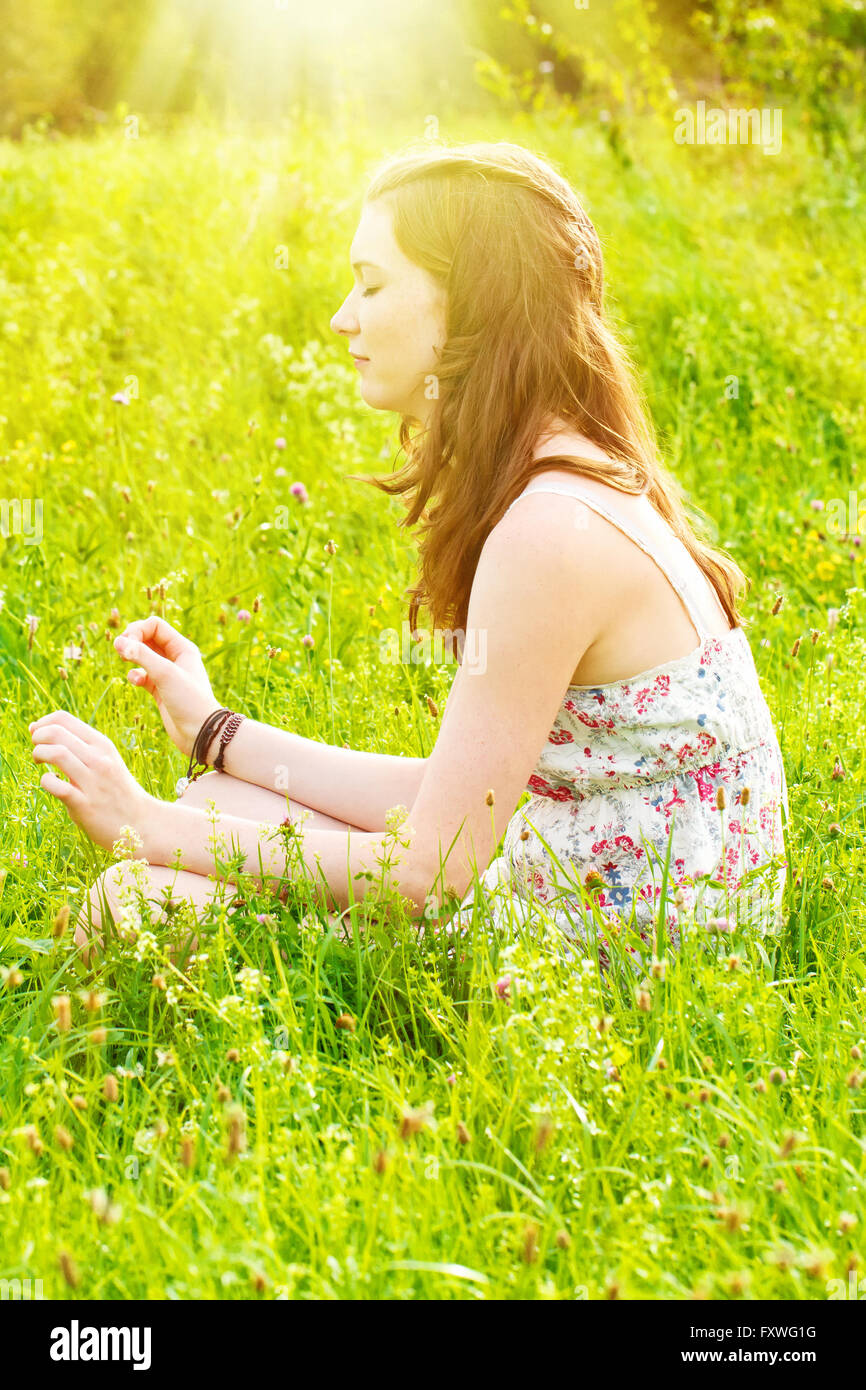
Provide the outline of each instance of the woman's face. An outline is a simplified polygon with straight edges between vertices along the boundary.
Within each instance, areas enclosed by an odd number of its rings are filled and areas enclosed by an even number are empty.
[[[428,272],[405,257],[393,237],[391,211],[383,200],[375,200],[364,205],[349,255],[355,278],[353,287],[330,322],[333,330],[344,335],[359,372],[362,398],[371,408],[399,412],[424,423],[438,393],[437,361],[446,336],[445,291]]]

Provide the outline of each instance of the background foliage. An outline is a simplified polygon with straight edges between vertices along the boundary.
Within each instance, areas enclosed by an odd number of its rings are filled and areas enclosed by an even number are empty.
[[[680,6],[594,6],[594,59],[578,12],[461,10],[479,52],[476,114],[444,99],[431,46],[431,82],[404,116],[377,103],[391,71],[372,61],[369,91],[346,91],[328,115],[298,96],[288,117],[250,128],[251,111],[223,113],[206,92],[207,44],[185,46],[172,100],[133,105],[128,88],[156,12],[116,5],[105,24],[60,5],[5,15],[6,141],[0,144],[0,460],[7,495],[44,501],[42,544],[12,533],[0,539],[0,1228],[0,1277],[43,1278],[47,1297],[829,1297],[862,1276],[864,990],[864,595],[858,486],[866,432],[862,391],[864,217],[858,96],[863,18],[854,6],[773,5],[773,25],[744,22],[733,5],[703,6],[693,26]],[[396,503],[346,478],[390,462],[395,424],[368,411],[329,319],[349,287],[348,250],[369,165],[405,140],[428,135],[431,110],[441,138],[517,139],[553,159],[582,194],[604,240],[612,309],[632,345],[670,464],[751,577],[749,635],[782,742],[791,794],[787,923],[780,942],[725,938],[717,957],[698,940],[637,986],[561,957],[544,927],[506,942],[482,920],[460,953],[415,938],[398,917],[350,947],[334,943],[308,903],[280,912],[248,891],[243,908],[214,907],[194,967],[172,967],[160,933],[115,945],[96,978],[81,975],[64,922],[104,863],[37,783],[26,722],[61,706],[107,731],[150,792],[169,798],[183,764],[109,645],[115,623],[158,610],[200,644],[221,701],[325,741],[386,752],[429,753],[453,673],[445,666],[383,664],[378,635],[401,622],[415,558]],[[784,149],[676,145],[661,75],[679,84],[688,65],[691,98],[741,83],[785,103]],[[540,72],[554,41],[579,46]]]

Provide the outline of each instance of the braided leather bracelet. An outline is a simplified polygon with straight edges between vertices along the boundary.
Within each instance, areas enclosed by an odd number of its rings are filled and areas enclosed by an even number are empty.
[[[176,796],[181,796],[188,786],[198,778],[208,767],[207,752],[217,732],[223,730],[214,765],[215,770],[223,771],[225,748],[243,720],[243,716],[223,707],[211,713],[202,725],[195,739],[186,776],[179,779],[176,788]],[[198,770],[193,772],[194,766],[198,766]]]
[[[214,768],[219,771],[223,771],[225,748],[238,729],[244,717],[238,713],[232,713],[224,726],[219,747],[214,764]]]

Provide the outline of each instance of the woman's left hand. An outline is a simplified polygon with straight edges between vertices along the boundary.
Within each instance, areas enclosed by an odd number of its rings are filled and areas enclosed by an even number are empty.
[[[124,827],[131,826],[142,842],[132,857],[147,858],[147,834],[157,802],[134,778],[110,739],[70,713],[62,710],[52,712],[33,722],[29,727],[34,747],[34,761],[49,763],[68,776],[68,782],[51,772],[45,772],[39,781],[42,789],[62,801],[71,817],[100,848],[111,851]]]

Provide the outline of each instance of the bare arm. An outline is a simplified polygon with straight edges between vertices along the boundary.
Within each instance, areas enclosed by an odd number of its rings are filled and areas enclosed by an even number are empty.
[[[223,767],[233,776],[295,800],[355,826],[374,831],[386,829],[385,812],[397,805],[411,806],[417,796],[427,759],[375,754],[330,745],[246,718],[225,750]],[[129,675],[129,681],[153,695],[166,731],[185,756],[189,756],[204,720],[221,706],[210,686],[199,647],[155,614],[130,624],[114,643],[123,659],[140,663]],[[220,740],[215,736],[207,753],[215,759]]]
[[[225,750],[224,768],[229,774],[276,792],[288,794],[291,799],[371,832],[386,829],[386,811],[400,804],[410,809],[417,799],[430,759],[373,753],[330,745],[245,718]],[[447,724],[461,683],[462,667],[457,668],[438,735],[440,739]],[[214,756],[219,741],[215,738],[209,753]]]
[[[322,743],[245,717],[225,749],[223,769],[231,775],[280,794],[287,794],[291,799],[371,832],[386,829],[385,812],[397,805],[411,806],[417,797],[428,759],[366,752]],[[209,751],[212,758],[220,743],[217,736]]]

